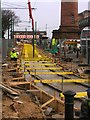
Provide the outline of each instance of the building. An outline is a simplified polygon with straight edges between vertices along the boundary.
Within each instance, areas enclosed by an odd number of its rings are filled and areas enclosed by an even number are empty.
[[[81,40],[80,38],[81,44],[81,52],[83,57],[86,58],[86,63],[90,65],[90,9],[88,10],[86,10],[80,13],[79,14],[79,19],[78,17],[79,21],[79,26],[81,30],[81,38],[80,36]],[[90,2],[89,3],[90,5]]]
[[[86,10],[78,14],[79,27],[81,29],[83,29],[85,27],[90,27],[90,10]]]
[[[33,35],[34,35],[34,38],[37,39],[41,38],[42,37],[46,37],[47,35],[46,31],[37,31],[33,33],[33,31],[14,31],[14,39],[19,39],[17,38],[22,39],[33,39]]]
[[[80,34],[78,33],[80,33],[78,21],[78,0],[74,0],[73,2],[73,0],[69,2],[67,1],[69,0],[61,0],[61,24],[58,30],[53,30],[52,34],[53,32],[53,37],[60,39],[79,39],[80,38]]]

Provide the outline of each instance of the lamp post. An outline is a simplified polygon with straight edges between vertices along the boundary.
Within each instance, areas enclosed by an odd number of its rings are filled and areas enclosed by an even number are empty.
[[[27,28],[25,28],[25,32],[26,38],[27,40]]]
[[[88,55],[88,40],[86,35],[86,54],[87,64],[89,64]]]
[[[87,64],[90,65],[90,41],[89,34],[89,30],[88,28],[85,38],[86,36],[86,54]]]

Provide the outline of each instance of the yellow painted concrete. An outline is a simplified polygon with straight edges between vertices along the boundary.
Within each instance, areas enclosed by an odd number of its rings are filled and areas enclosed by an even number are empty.
[[[34,75],[37,74],[35,75],[46,74],[58,74],[62,75],[69,74],[73,74],[73,72],[30,72],[30,74]],[[24,74],[29,74],[28,72],[24,72]]]
[[[74,98],[78,98],[87,97],[87,92],[77,92],[75,96],[74,97]],[[64,97],[63,93],[60,93],[60,97],[63,98]]]

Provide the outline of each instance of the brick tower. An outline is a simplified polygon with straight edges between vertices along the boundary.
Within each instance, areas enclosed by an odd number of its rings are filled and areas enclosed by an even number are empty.
[[[56,38],[65,39],[79,39],[80,37],[79,32],[78,17],[78,0],[61,0],[61,24],[59,29],[58,30],[54,30],[53,32],[53,36]]]

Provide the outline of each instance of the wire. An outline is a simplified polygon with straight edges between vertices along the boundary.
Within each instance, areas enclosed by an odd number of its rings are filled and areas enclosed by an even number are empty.
[[[1,4],[4,4],[12,6],[14,5],[14,6],[20,6],[18,7],[22,6],[20,7],[27,7],[19,4],[19,5],[18,4],[14,4],[9,2],[4,2]]]
[[[57,26],[55,27],[56,26],[50,27],[48,25],[47,29],[50,29],[57,28]],[[39,27],[39,29],[44,29],[46,27]]]
[[[29,9],[27,8],[11,8],[4,7],[4,8],[1,9]],[[33,7],[32,9],[34,9]]]
[[[7,8],[9,7],[2,7],[2,9],[29,9],[25,6],[19,5],[6,2],[3,2],[4,5],[9,6],[11,7]],[[32,10],[35,10],[35,8],[32,8]],[[14,6],[13,7],[13,5],[14,5]],[[17,7],[18,6],[20,7]]]
[[[6,6],[8,6],[12,7],[12,5],[9,5],[5,3],[2,3]]]
[[[35,0],[34,4],[34,8],[37,2],[37,0]]]
[[[3,2],[2,4],[4,4],[2,6],[4,5],[4,6],[7,6],[7,7],[2,7],[2,9],[28,9],[28,8],[26,8],[26,6],[18,5],[17,4],[9,3],[9,2]],[[11,8],[8,8],[8,7],[11,7]],[[19,8],[18,8],[19,7]],[[21,8],[20,7],[21,7]]]

